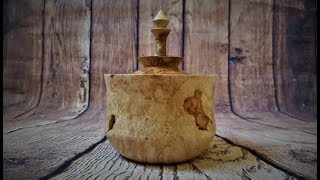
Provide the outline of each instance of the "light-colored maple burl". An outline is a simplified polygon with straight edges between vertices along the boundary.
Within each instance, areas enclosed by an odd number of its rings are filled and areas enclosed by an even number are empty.
[[[152,163],[167,163],[180,162],[191,159],[204,152],[212,140],[215,133],[215,122],[213,110],[214,98],[214,76],[178,75],[127,75],[105,75],[107,87],[107,120],[106,133],[110,142],[123,156],[136,161]]]
[[[166,40],[170,30],[166,28],[168,24],[168,19],[161,10],[153,20],[153,27],[152,32],[155,37],[156,56],[139,57],[139,61],[144,67],[132,74],[105,74],[107,115],[105,131],[109,141],[116,150],[123,156],[132,160],[145,163],[162,164],[174,163],[186,161],[196,157],[205,151],[213,140],[216,130],[214,111],[214,104],[215,86],[216,80],[214,75],[193,75],[179,70],[178,66],[182,61],[182,57],[176,57],[166,56]]]

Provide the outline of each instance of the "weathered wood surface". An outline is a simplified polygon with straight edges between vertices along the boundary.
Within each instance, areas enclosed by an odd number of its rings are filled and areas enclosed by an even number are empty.
[[[105,112],[105,87],[103,74],[124,73],[132,73],[136,66],[136,57],[135,40],[137,35],[135,30],[136,24],[136,9],[137,1],[113,0],[109,1],[98,0],[93,2],[92,23],[92,42],[91,51],[92,57],[91,72],[90,101],[89,107],[92,106],[94,112],[99,111]],[[119,23],[119,19],[121,19],[121,23]],[[126,14],[121,13],[126,11]]]
[[[274,35],[274,61],[275,65],[274,70],[278,104],[281,111],[310,121],[311,120],[315,121],[317,113],[317,97],[316,72],[316,51],[315,47],[316,39],[315,35],[316,31],[315,22],[316,0],[291,0],[289,1],[275,1],[274,18],[274,23],[273,27]]]
[[[217,134],[230,140],[236,144],[250,148],[275,164],[283,168],[300,176],[312,179],[316,179],[317,175],[317,133],[315,128],[311,128],[309,127],[318,125],[314,122],[300,122],[296,125],[301,127],[295,127],[293,122],[298,120],[287,121],[288,124],[277,125],[276,121],[280,121],[283,119],[275,119],[269,114],[265,114],[255,115],[261,119],[259,120],[253,120],[249,121],[238,117],[231,113],[226,113],[222,114],[217,114],[216,118],[217,120]],[[310,132],[305,132],[307,128]]]
[[[316,122],[305,122],[287,115],[280,112],[253,112],[249,114],[251,115],[249,116],[240,116],[240,118],[245,119],[248,121],[258,124],[266,125],[270,127],[275,127],[281,129],[289,129],[301,131],[311,134],[317,135],[317,129]]]
[[[43,53],[42,48],[43,41],[42,37],[43,25],[43,11],[42,11],[44,2],[36,0],[35,1],[25,0],[7,0],[3,2],[4,7],[3,20],[4,25],[3,30],[3,109],[3,117],[5,120],[12,119],[16,116],[36,106],[40,97],[41,81],[41,70]],[[6,120],[3,125],[6,127],[8,122]]]
[[[118,154],[110,144],[108,140],[105,142],[98,145],[94,150],[75,161],[63,172],[52,179],[127,179],[125,178],[134,179],[216,179],[271,179],[281,179],[292,178],[287,174],[273,167],[254,156],[249,152],[239,147],[230,144],[220,138],[215,137],[215,139],[206,152],[202,154],[197,158],[189,162],[172,165],[154,165],[140,164],[135,162],[129,161]]]
[[[134,63],[129,63],[136,55],[133,47],[134,41],[126,42],[128,37],[135,38],[135,32],[133,27],[135,27],[135,3],[132,4],[132,11],[129,11],[122,5],[126,2],[120,1],[110,2],[112,6],[106,4],[101,1],[95,1],[93,4],[94,13],[93,23],[94,29],[92,33],[92,42],[94,43],[92,49],[92,60],[90,70],[92,72],[91,77],[90,106],[78,119],[49,125],[23,129],[15,132],[4,134],[5,138],[4,151],[5,175],[14,178],[27,178],[45,176],[63,162],[86,149],[99,140],[104,136],[103,127],[104,114],[105,110],[104,95],[104,83],[102,74],[107,73],[123,73],[126,69],[127,73],[132,72]],[[129,14],[121,18],[125,20],[120,26],[110,26],[116,22],[119,17],[115,16],[110,16],[109,12],[114,10],[114,15],[118,14],[120,17],[124,7]],[[108,53],[105,49],[122,49],[118,47],[126,49],[112,54]],[[116,64],[122,61],[124,66],[120,67],[116,65],[112,68],[111,66],[104,66],[105,63]],[[121,40],[118,36],[118,32],[129,35]],[[25,170],[35,166],[42,169]],[[105,27],[110,28],[105,32]],[[126,51],[131,48],[133,51]]]
[[[24,113],[18,114],[13,118],[5,121],[4,128],[8,131],[35,124],[47,123],[51,121],[70,119],[75,117],[82,113],[87,107],[88,103],[89,79],[89,58],[90,28],[90,7],[86,5],[87,1],[46,1],[44,7],[44,13],[43,46],[38,51],[43,47],[43,57],[35,60],[42,60],[40,67],[44,66],[41,73],[42,82],[36,82],[41,85],[39,101],[35,106]],[[28,68],[20,71],[28,71],[35,76],[39,75]]]
[[[87,110],[79,117],[71,121],[59,122],[49,125],[45,125],[23,129],[13,132],[4,134],[4,157],[3,161],[4,165],[4,177],[8,177],[8,179],[36,179],[47,175],[56,170],[61,164],[82,153],[104,137],[105,103],[105,87],[102,75],[106,73],[131,73],[134,69],[134,61],[135,53],[133,40],[127,42],[127,37],[134,38],[136,34],[134,28],[136,25],[134,20],[136,3],[131,1],[129,10],[124,4],[129,5],[126,0],[121,1],[115,0],[106,4],[102,0],[92,2],[93,14],[92,25],[94,28],[92,34],[91,66],[90,67],[91,74],[90,97],[90,103]],[[123,22],[117,26],[112,26],[120,17],[118,16],[122,16]],[[111,54],[104,50],[107,49],[118,49],[119,51]],[[127,16],[122,15],[121,12],[126,10]],[[123,63],[123,66],[118,66],[119,61]],[[128,35],[119,37],[119,33]],[[107,67],[105,64],[111,64]]]
[[[273,82],[272,59],[272,0],[261,1],[257,0],[244,1],[240,0],[230,0],[230,11],[230,53],[229,58],[231,99],[234,111],[239,113],[242,112],[265,111],[275,111],[276,107]]]
[[[76,155],[84,151],[95,143],[102,139],[104,137],[103,124],[104,117],[102,112],[99,114],[84,115],[83,118],[77,120],[67,121],[36,127],[27,128],[17,131],[11,133],[3,134],[3,138],[4,142],[3,147],[3,177],[6,179],[37,179],[48,174],[53,171],[64,162],[72,158]]]
[[[99,86],[95,89],[99,91],[99,96],[95,96],[101,101],[105,94],[105,89],[104,85],[103,74],[122,73],[131,73],[134,71],[136,64],[136,50],[135,43],[137,34],[136,29],[136,20],[137,16],[136,11],[137,1],[128,1],[122,0],[118,1],[114,0],[108,1],[99,0],[93,2],[92,27],[93,34],[92,35],[92,60],[97,62],[91,71],[95,76],[97,81],[92,82],[92,87]]]
[[[5,3],[5,21],[9,25],[5,26],[4,41],[4,65],[5,81],[4,85],[5,125],[7,131],[35,125],[49,123],[59,120],[73,119],[84,110],[88,102],[82,100],[87,99],[88,83],[88,49],[103,51],[107,54],[115,54],[114,48],[121,54],[126,53],[121,43],[131,42],[140,44],[129,48],[129,53],[136,53],[136,47],[142,56],[151,53],[152,46],[144,47],[152,42],[152,37],[142,35],[143,31],[151,36],[144,14],[152,17],[154,9],[163,8],[168,11],[172,23],[169,27],[173,30],[169,39],[169,51],[171,55],[185,54],[185,70],[192,73],[215,73],[222,79],[217,84],[217,95],[216,106],[217,111],[227,111],[229,107],[229,92],[231,96],[231,101],[236,112],[263,110],[275,110],[274,96],[270,57],[270,17],[273,16],[273,32],[277,32],[272,37],[274,41],[275,70],[276,88],[278,96],[280,109],[287,113],[311,119],[315,117],[316,91],[313,64],[310,59],[314,59],[314,51],[312,38],[313,28],[311,14],[314,12],[307,1],[284,2],[275,4],[275,15],[271,10],[272,2],[248,1],[241,3],[235,0],[228,3],[224,1],[205,1],[198,3],[191,1],[162,1],[149,2],[140,1],[139,5],[134,1],[124,5],[125,13],[130,5],[134,3],[134,8],[127,14],[119,14],[112,25],[124,19],[126,15],[132,15],[130,19],[137,26],[131,27],[135,34],[139,28],[139,36],[127,36],[130,40],[119,41],[119,46],[111,48],[106,44],[95,46],[95,42],[89,37],[89,31],[95,31],[95,26],[90,25],[94,23],[90,21],[100,15],[92,11],[93,17],[89,17],[91,1],[65,2],[55,2],[51,1],[33,3],[15,0]],[[303,54],[311,58],[301,58],[312,63],[303,63],[307,67],[301,69],[301,63],[292,64],[291,68],[282,70],[280,65],[290,59],[283,56],[296,47],[284,46],[286,33],[283,26],[295,28],[306,22],[300,34],[307,33],[300,38],[308,42]],[[108,64],[107,68],[111,69],[118,65],[120,70],[116,72],[133,72],[129,67],[137,65],[136,58],[124,57],[131,62],[128,66],[120,60]],[[288,89],[284,84],[291,81],[282,76],[280,71],[290,71],[296,69],[295,75],[300,78],[299,85]],[[21,63],[15,62],[13,55],[24,54],[28,57],[31,52],[30,58],[33,61]],[[230,77],[226,74],[228,68],[224,59],[229,54],[224,50],[230,48],[229,61]],[[31,48],[9,48],[26,41]],[[303,87],[307,89],[300,96],[296,93],[283,93],[287,91],[295,92]],[[292,106],[293,96],[299,104]],[[302,112],[298,114],[293,110],[299,107]],[[256,24],[264,24],[262,28],[254,28]],[[203,38],[201,34],[207,34],[209,41]],[[26,11],[19,10],[21,6],[26,7]],[[105,27],[107,35],[111,26]],[[302,17],[298,15],[301,7]],[[12,39],[13,34],[20,34]],[[33,71],[22,71],[26,68]],[[10,12],[14,7],[18,10]],[[30,38],[34,44],[30,46]],[[230,87],[226,82],[230,79]],[[24,95],[16,95],[18,91]],[[27,96],[29,100],[21,100]],[[16,104],[20,100],[25,103]],[[102,1],[101,5],[109,3]],[[231,44],[228,48],[228,38]],[[284,106],[284,100],[289,104]],[[116,36],[120,36],[121,29]],[[89,40],[92,47],[88,47]],[[277,62],[284,58],[284,62]],[[19,117],[13,120],[12,116]],[[297,33],[292,32],[296,38]],[[209,65],[204,65],[203,60]],[[107,16],[113,16],[110,12]],[[40,82],[43,75],[42,85]],[[231,92],[226,91],[229,87]]]
[[[229,5],[228,1],[220,0],[208,0],[204,1],[188,0],[185,5],[185,36],[184,59],[184,68],[186,72],[197,74],[213,74],[217,75],[216,92],[215,101],[216,107],[216,111],[225,112],[230,110],[228,90],[228,64],[227,60],[228,54],[228,9]]]
[[[4,173],[5,177],[14,178],[42,177],[54,174],[65,177],[69,176],[75,178],[91,176],[97,176],[101,177],[112,176],[117,176],[127,169],[129,172],[123,172],[124,175],[151,176],[154,172],[161,172],[161,166],[148,166],[136,164],[123,159],[117,155],[107,142],[101,144],[91,152],[85,151],[104,137],[105,115],[101,110],[100,113],[86,113],[76,120],[61,122],[44,126],[29,128],[10,133],[4,134],[4,157],[3,161],[4,165]],[[292,125],[285,125],[277,127],[261,124],[276,121],[282,119],[272,119],[281,115],[260,114],[261,117],[271,116],[270,120],[266,119],[261,122],[252,122],[240,118],[231,113],[217,113],[217,134],[228,139],[237,144],[253,150],[269,161],[288,171],[303,177],[316,178],[316,135],[312,134],[315,130],[310,130],[311,133],[307,133]],[[191,177],[200,178],[206,175],[210,177],[227,177],[234,178],[246,175],[254,179],[265,178],[277,175],[279,172],[271,166],[267,165],[271,172],[263,172],[267,169],[261,168],[261,163],[265,164],[262,159],[258,161],[247,152],[248,159],[242,159],[234,160],[242,153],[247,151],[245,149],[223,143],[212,149],[201,158],[191,162],[199,168],[194,169],[191,164],[178,165],[176,174],[180,177]],[[61,174],[56,170],[60,165],[66,161],[72,165]],[[304,123],[302,124],[296,123],[303,129],[308,129],[308,126],[317,126],[314,122]],[[81,156],[78,160],[70,159],[83,153],[84,151],[89,154]],[[163,166],[162,169],[174,169],[174,166]],[[237,170],[229,170],[236,167],[240,168]],[[169,171],[168,176],[173,172]],[[302,121],[291,119],[293,121]],[[224,163],[222,159],[227,160]],[[29,167],[38,167],[33,169]]]

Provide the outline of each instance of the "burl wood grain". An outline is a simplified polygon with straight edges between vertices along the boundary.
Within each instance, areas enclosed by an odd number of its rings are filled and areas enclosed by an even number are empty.
[[[186,112],[194,117],[196,125],[198,126],[200,130],[207,130],[207,126],[209,122],[213,122],[209,118],[205,113],[202,105],[202,101],[201,99],[202,93],[203,92],[198,89],[194,91],[194,95],[185,99],[183,105]]]

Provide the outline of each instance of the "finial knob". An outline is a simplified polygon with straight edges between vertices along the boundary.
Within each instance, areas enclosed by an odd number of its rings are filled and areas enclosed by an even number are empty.
[[[171,30],[166,28],[169,23],[169,21],[168,19],[162,10],[160,10],[156,17],[153,20],[153,29],[151,30],[155,38],[155,46],[156,56],[166,56],[166,43],[167,37]]]
[[[152,28],[167,28],[168,23],[169,25],[169,20],[166,16],[162,10],[161,9],[153,20],[153,23],[154,27]]]

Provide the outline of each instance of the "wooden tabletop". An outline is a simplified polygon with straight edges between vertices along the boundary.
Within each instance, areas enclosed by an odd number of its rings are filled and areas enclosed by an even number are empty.
[[[67,179],[176,179],[305,179],[316,179],[317,173],[316,122],[303,122],[278,112],[271,113],[267,112],[254,114],[255,120],[246,119],[229,112],[216,114],[217,128],[217,133],[212,143],[206,152],[193,160],[184,163],[169,165],[154,165],[142,164],[128,160],[119,155],[110,144],[103,131],[105,125],[103,112],[90,113],[86,112],[78,118],[71,120],[25,128],[4,133],[4,177],[11,179],[36,179],[40,178]],[[277,124],[278,120],[282,122]]]

